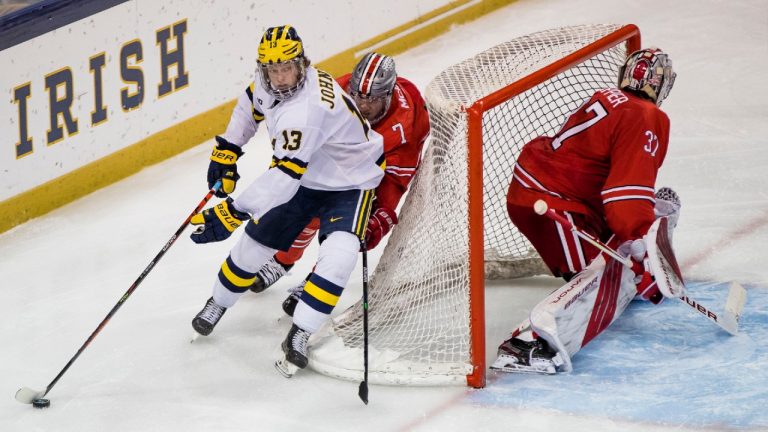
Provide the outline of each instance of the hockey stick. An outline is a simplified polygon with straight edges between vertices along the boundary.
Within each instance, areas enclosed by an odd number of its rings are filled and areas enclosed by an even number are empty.
[[[685,294],[676,298],[693,309],[730,334],[737,335],[740,316],[746,300],[746,291],[740,284],[733,282],[729,289],[724,315],[720,317],[710,309]],[[631,268],[633,263],[630,258],[622,256],[616,251],[588,233],[583,231],[566,219],[549,208],[546,202],[542,200],[537,200],[534,205],[534,210],[537,214],[546,216],[568,229],[578,236],[621,263]]]
[[[191,218],[201,210],[215,193],[221,185],[221,181],[218,181],[187,218],[135,281],[115,305],[65,366],[45,389],[44,391],[39,391],[24,387],[18,390],[15,396],[16,400],[22,403],[30,404],[37,399],[41,399],[48,394],[53,387],[92,341],[100,332],[119,309],[126,301],[148,274],[165,254],[177,239],[190,222]]]
[[[368,403],[368,276],[367,253],[367,246],[364,239],[361,241],[362,261],[363,291],[363,322],[364,344],[363,348],[364,356],[364,379],[360,384],[358,394],[362,401],[367,405]]]

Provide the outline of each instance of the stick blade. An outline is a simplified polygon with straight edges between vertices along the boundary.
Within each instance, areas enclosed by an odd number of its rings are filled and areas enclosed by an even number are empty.
[[[28,404],[32,404],[33,400],[41,398],[45,395],[45,392],[41,391],[34,390],[27,387],[23,387],[16,392],[15,399],[21,403]]]
[[[723,320],[724,328],[730,333],[734,335],[738,334],[738,330],[741,314],[745,305],[747,293],[743,286],[736,282],[732,282],[729,289],[729,293],[726,301],[725,312],[723,315]]]
[[[362,381],[360,384],[358,394],[361,400],[367,405],[368,403],[368,388],[367,381]]]

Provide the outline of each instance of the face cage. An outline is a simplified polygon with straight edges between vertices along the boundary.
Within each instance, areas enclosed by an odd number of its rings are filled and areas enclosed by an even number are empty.
[[[658,56],[658,60],[652,62],[649,71],[654,67],[654,64],[659,63],[663,69],[663,72],[661,76],[662,83],[657,89],[647,83],[648,79],[636,80],[630,78],[630,81],[637,81],[637,84],[633,86],[625,86],[621,88],[630,88],[639,91],[643,91],[643,88],[647,86],[651,88],[656,95],[655,102],[656,106],[661,106],[662,102],[669,94],[676,78],[676,73],[672,71],[672,67],[668,57],[666,54],[655,54]],[[627,70],[628,61],[619,69],[619,85],[620,87]],[[642,83],[646,83],[643,85],[639,85]]]
[[[671,71],[671,67],[668,66],[664,68],[663,81],[661,88],[660,88],[658,97],[656,102],[657,106],[661,106],[662,101],[666,99],[670,92],[674,84],[676,77],[676,73]]]
[[[357,105],[357,99],[367,100],[384,99],[384,104],[382,110],[372,119],[368,119],[369,123],[373,126],[383,119],[389,111],[390,106],[392,97],[391,93],[388,93],[382,96],[372,96],[364,97],[361,93],[354,91],[349,90],[349,93]]]
[[[305,83],[306,79],[306,69],[303,56],[300,56],[285,62],[278,62],[281,64],[296,64],[299,74],[296,84],[288,89],[277,89],[273,87],[270,81],[267,69],[272,63],[263,64],[259,63],[256,69],[256,72],[259,76],[263,85],[267,92],[271,94],[276,99],[281,101],[289,99],[301,89]]]

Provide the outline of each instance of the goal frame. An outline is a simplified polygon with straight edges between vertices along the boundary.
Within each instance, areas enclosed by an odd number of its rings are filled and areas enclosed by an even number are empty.
[[[485,285],[483,181],[483,116],[487,111],[580,63],[618,44],[626,43],[628,54],[641,48],[641,37],[639,28],[633,24],[627,24],[596,41],[551,64],[516,81],[511,84],[476,101],[466,108],[468,132],[468,220],[469,250],[468,263],[470,300],[470,357],[473,368],[472,373],[467,376],[467,386],[482,388],[486,383],[485,298]]]

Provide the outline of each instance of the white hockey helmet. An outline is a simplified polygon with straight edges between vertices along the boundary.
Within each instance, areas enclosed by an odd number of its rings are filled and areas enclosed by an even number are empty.
[[[360,101],[370,101],[379,100],[383,102],[383,106],[379,112],[371,114],[371,117],[366,116],[371,124],[375,124],[385,116],[389,109],[391,98],[393,92],[397,77],[394,60],[390,57],[372,52],[365,55],[357,64],[354,68],[349,83],[348,92],[360,106]]]
[[[642,93],[655,102],[657,106],[661,106],[662,101],[667,97],[674,83],[676,75],[672,67],[672,62],[668,55],[658,48],[652,47],[633,52],[627,58],[624,64],[619,70],[619,81],[618,88],[625,89]]]

